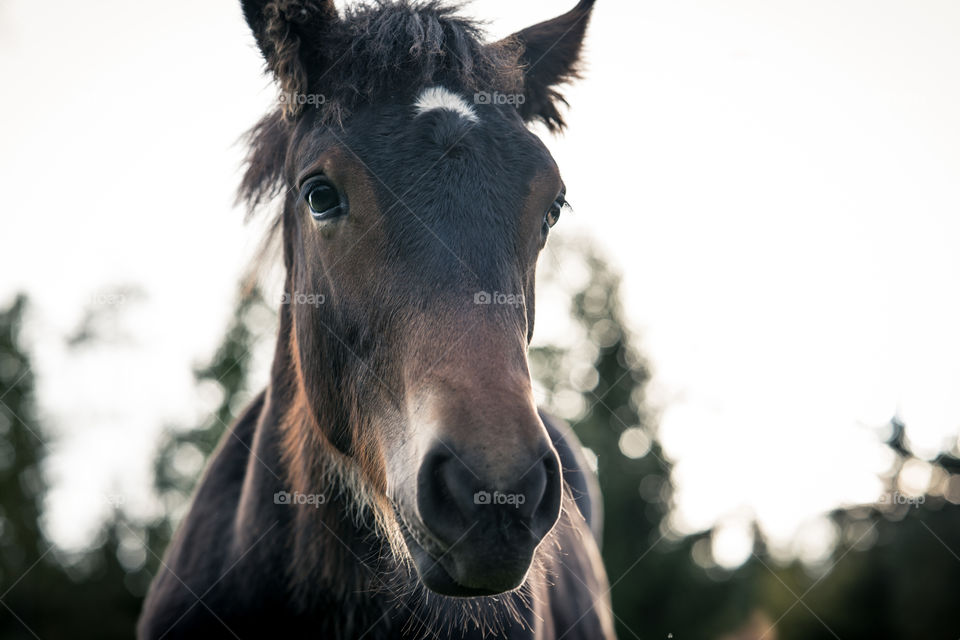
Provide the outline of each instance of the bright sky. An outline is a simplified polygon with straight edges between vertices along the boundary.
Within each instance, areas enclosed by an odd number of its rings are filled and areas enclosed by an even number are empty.
[[[879,443],[878,427],[898,412],[917,450],[927,456],[956,445],[960,416],[960,300],[956,294],[960,238],[960,4],[950,1],[823,0],[800,2],[757,0],[642,2],[600,0],[590,32],[587,78],[570,91],[569,133],[546,141],[561,166],[576,213],[562,221],[567,236],[596,236],[623,273],[628,314],[655,369],[653,398],[663,412],[661,434],[668,456],[676,463],[677,527],[686,532],[722,523],[719,554],[734,564],[743,553],[743,522],[754,515],[779,546],[814,555],[830,535],[818,515],[838,505],[876,500],[891,457]],[[109,506],[103,494],[119,494],[135,509],[149,496],[152,452],[161,426],[192,421],[204,410],[193,388],[189,366],[210,356],[230,313],[237,277],[260,237],[231,206],[242,149],[234,143],[274,96],[235,3],[180,0],[148,5],[119,0],[89,2],[8,0],[0,5],[0,176],[6,201],[0,236],[0,300],[24,288],[35,301],[29,336],[36,343],[40,396],[53,435],[49,532],[66,546],[83,544]],[[92,350],[68,353],[63,341],[90,301],[123,285],[140,286],[146,299],[121,305],[122,339]],[[574,1],[475,0],[469,11],[490,21],[496,37],[566,10]],[[540,319],[541,340],[552,330]]]

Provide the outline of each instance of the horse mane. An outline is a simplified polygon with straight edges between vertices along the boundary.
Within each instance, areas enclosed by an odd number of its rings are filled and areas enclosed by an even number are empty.
[[[468,92],[495,91],[517,94],[523,86],[522,46],[513,39],[487,44],[479,22],[456,14],[462,5],[438,0],[376,0],[351,6],[340,19],[322,22],[310,19],[315,3],[303,0],[276,0],[270,5],[273,18],[268,33],[272,50],[283,54],[282,62],[271,65],[281,84],[281,105],[261,119],[245,136],[248,149],[238,199],[252,215],[258,207],[281,193],[286,152],[297,123],[307,116],[324,126],[339,125],[355,108],[402,96],[411,96],[417,89],[433,84],[446,84]],[[291,94],[298,92],[320,97],[301,109],[291,99]]]

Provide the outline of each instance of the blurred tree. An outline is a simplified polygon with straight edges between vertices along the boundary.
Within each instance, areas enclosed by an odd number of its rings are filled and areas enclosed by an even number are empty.
[[[204,464],[216,447],[223,433],[252,397],[249,381],[252,354],[259,341],[267,337],[264,318],[273,316],[275,312],[267,306],[258,288],[249,288],[242,292],[225,335],[209,363],[193,371],[198,387],[215,399],[215,407],[199,426],[188,429],[168,427],[163,435],[154,464],[155,474],[155,488],[163,506],[162,518],[148,527],[152,536],[150,566],[154,569],[179,520],[187,506],[193,490],[200,477]]]
[[[108,527],[107,534],[88,552],[77,558],[65,558],[44,536],[40,526],[43,503],[47,488],[42,467],[46,451],[45,433],[39,423],[34,396],[34,377],[29,355],[21,343],[21,330],[27,305],[26,298],[21,295],[7,308],[0,311],[0,500],[0,638],[68,637],[82,639],[128,638],[139,608],[139,599],[127,587],[128,570],[119,561],[120,546],[115,523]]]
[[[15,613],[23,602],[30,599],[33,583],[25,581],[35,569],[34,578],[45,578],[46,567],[35,567],[50,549],[42,539],[39,523],[44,490],[41,464],[44,443],[38,427],[33,395],[34,381],[30,359],[20,344],[20,331],[26,306],[26,298],[19,294],[8,309],[0,311],[0,501],[0,592],[5,610],[0,613],[0,630],[5,638],[23,635],[27,630],[14,618],[18,615],[29,616],[29,612]]]
[[[545,391],[547,408],[561,415],[568,414],[569,394],[580,393],[579,411],[567,416],[585,446],[595,453],[606,519],[602,551],[610,579],[618,633],[621,638],[722,638],[732,640],[800,640],[840,638],[960,638],[960,619],[953,612],[956,599],[951,586],[960,583],[960,480],[960,459],[946,452],[938,458],[928,494],[906,502],[898,491],[900,471],[912,457],[903,424],[894,420],[888,444],[900,461],[888,484],[887,503],[838,510],[830,515],[841,534],[832,559],[823,567],[804,567],[798,560],[781,567],[769,554],[760,531],[754,526],[754,552],[742,566],[730,572],[713,565],[710,549],[713,530],[682,537],[671,531],[668,522],[672,499],[671,466],[658,444],[655,419],[644,395],[650,373],[623,321],[618,277],[588,244],[562,247],[567,260],[582,260],[590,276],[584,288],[572,294],[572,316],[591,344],[591,350],[550,345],[533,349],[529,358],[536,378]]]
[[[835,510],[830,516],[841,538],[826,566],[808,572],[798,561],[779,569],[767,558],[769,568],[750,573],[757,561],[737,572],[736,580],[753,579],[767,584],[758,602],[778,622],[779,637],[785,640],[847,638],[901,639],[906,638],[960,638],[956,585],[960,583],[960,477],[956,473],[960,459],[946,451],[931,463],[918,458],[910,451],[905,424],[894,418],[887,444],[897,456],[893,471],[886,480],[886,491],[877,504]],[[930,479],[925,490],[908,487],[902,472],[909,465],[930,471]]]
[[[582,260],[590,277],[582,290],[573,292],[571,314],[591,346],[587,352],[550,345],[531,350],[530,359],[534,375],[545,391],[547,409],[562,415],[569,412],[559,406],[572,392],[581,394],[580,414],[568,417],[581,442],[596,455],[598,479],[603,493],[605,524],[602,551],[612,587],[611,593],[619,637],[666,638],[710,638],[746,619],[750,612],[746,586],[718,583],[691,560],[693,546],[708,537],[710,532],[682,539],[670,532],[667,522],[672,500],[671,465],[665,458],[657,438],[655,417],[646,402],[646,385],[651,375],[625,324],[620,299],[620,278],[590,245],[582,242],[575,246],[563,246],[565,260]],[[571,380],[560,377],[558,372],[572,372]]]

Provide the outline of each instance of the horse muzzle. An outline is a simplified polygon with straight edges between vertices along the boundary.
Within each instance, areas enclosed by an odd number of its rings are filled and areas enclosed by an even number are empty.
[[[524,582],[538,546],[558,521],[562,494],[562,480],[558,456],[545,437],[532,456],[510,456],[510,465],[491,464],[480,456],[458,451],[450,444],[437,442],[424,457],[417,476],[417,507],[420,522],[405,525],[406,541],[422,581],[431,590],[445,595],[467,597],[501,593],[515,589]]]

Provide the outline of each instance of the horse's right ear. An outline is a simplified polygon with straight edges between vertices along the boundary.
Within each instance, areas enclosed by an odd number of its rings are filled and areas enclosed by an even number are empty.
[[[339,19],[333,0],[241,0],[243,13],[270,70],[287,96],[308,93],[310,65],[322,64],[324,57],[321,49],[324,33]],[[284,100],[284,114],[287,119],[297,115],[298,100]]]

